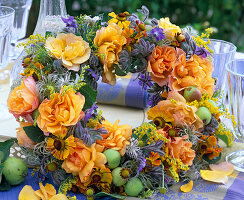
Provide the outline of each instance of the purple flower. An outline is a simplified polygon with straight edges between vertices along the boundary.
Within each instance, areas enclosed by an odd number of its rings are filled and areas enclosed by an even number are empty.
[[[88,121],[94,113],[95,109],[99,108],[94,104],[93,105],[90,109],[86,110],[85,115],[85,119],[84,117],[85,122],[89,122]]]
[[[140,173],[145,167],[146,165],[146,159],[143,157],[140,162],[139,167],[138,171],[139,170]]]
[[[75,23],[74,18],[75,17],[71,16],[70,17],[66,19],[66,18],[61,17],[63,22],[66,24],[66,27],[71,28],[72,27],[73,28],[77,28],[77,25]]]
[[[212,55],[205,47],[201,47],[197,46],[195,52],[196,55],[200,56],[200,55],[204,58],[206,58],[208,56],[212,56]]]
[[[87,68],[88,75],[89,75],[96,81],[98,81],[100,76],[98,70],[97,70],[90,68],[88,70]]]
[[[150,73],[142,74],[142,72],[138,78],[139,79],[138,84],[143,87],[144,91],[145,90],[149,87],[149,88],[153,86],[152,79],[151,81],[151,76],[148,74]]]
[[[155,93],[157,94],[151,94],[149,95],[149,99],[147,103],[150,107],[153,107],[157,105],[159,101],[161,101],[163,99],[160,93]]]
[[[164,34],[163,29],[159,28],[154,28],[150,31],[150,35],[151,33],[155,38],[157,42],[163,39],[165,39],[165,35]]]

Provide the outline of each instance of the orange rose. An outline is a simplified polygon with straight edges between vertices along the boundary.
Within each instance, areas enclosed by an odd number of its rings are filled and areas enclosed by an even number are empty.
[[[17,132],[17,136],[18,144],[32,149],[33,147],[36,143],[29,138],[26,134],[23,128],[23,127],[28,126],[32,126],[32,124],[27,122],[20,122],[20,127],[15,129],[18,131]]]
[[[148,56],[148,72],[151,72],[152,81],[153,80],[160,86],[161,86],[165,85],[168,81],[168,77],[171,73],[175,64],[176,60],[176,52],[174,48],[169,46],[165,46],[161,47],[162,46],[156,46],[156,48],[155,48],[150,56]]]
[[[113,64],[118,64],[119,58],[119,54],[122,50],[122,46],[126,44],[126,39],[123,35],[122,33],[122,29],[116,24],[115,23],[111,23],[106,27],[104,27],[97,31],[96,36],[94,39],[94,44],[98,46],[98,52],[100,61],[103,65],[103,82],[110,83],[108,84],[114,85],[116,81],[116,79],[115,75],[112,71],[114,70]]]
[[[98,168],[105,167],[105,165],[107,161],[106,156],[102,153],[104,149],[102,146],[94,143],[89,147],[88,147],[81,141],[77,141],[76,144],[75,152],[66,159],[64,161],[62,165],[62,167],[67,173],[71,173],[75,176],[79,175],[80,180],[82,183],[88,181],[90,176],[93,169],[93,168],[98,167]]]
[[[147,114],[149,120],[153,120],[158,117],[163,119],[165,122],[169,122],[173,124],[172,125],[177,127],[181,127],[185,125],[193,126],[196,130],[203,127],[203,123],[202,120],[194,113],[198,110],[197,109],[196,107],[187,105],[185,99],[178,93],[174,91],[169,93],[168,98],[167,100],[160,101],[157,105],[152,108],[148,110]]]
[[[195,157],[195,151],[191,149],[192,145],[192,143],[184,140],[188,139],[189,138],[187,137],[189,136],[185,135],[181,137],[176,137],[172,138],[172,139],[170,143],[168,143],[169,153],[173,158],[180,159],[180,160],[183,164],[191,166]]]
[[[82,111],[83,105],[84,107],[85,100],[84,96],[79,93],[75,94],[75,90],[69,89],[71,90],[66,91],[64,95],[62,91],[59,93],[55,93],[52,95],[50,100],[46,99],[41,103],[38,110],[39,110],[40,114],[37,120],[37,123],[40,129],[41,129],[45,132],[49,132],[55,135],[62,133],[63,133],[67,126],[75,125],[84,115],[84,112]]]
[[[179,56],[178,61],[176,65],[173,70],[172,76],[170,78],[170,86],[172,90],[180,91],[189,86],[194,86],[199,88],[202,93],[207,93],[212,96],[212,95],[214,91],[214,80],[211,76],[213,68],[212,65],[211,61],[206,58],[203,58],[199,56],[195,55],[193,55],[187,62],[185,53],[181,53]]]
[[[101,145],[106,149],[113,149],[119,151],[120,155],[122,156],[124,155],[126,150],[126,146],[130,144],[129,140],[130,140],[132,133],[132,127],[128,125],[117,125],[119,124],[119,120],[116,121],[113,125],[109,122],[106,120],[101,124],[96,127],[97,128],[105,128],[108,132],[109,133],[105,134],[100,135],[104,138],[101,140],[97,140],[96,142]]]
[[[21,85],[16,87],[16,88],[9,93],[9,96],[7,102],[8,107],[10,112],[17,118],[20,116],[24,117],[25,116],[32,113],[38,107],[39,103],[36,87],[36,84],[32,76],[29,76],[21,82]]]

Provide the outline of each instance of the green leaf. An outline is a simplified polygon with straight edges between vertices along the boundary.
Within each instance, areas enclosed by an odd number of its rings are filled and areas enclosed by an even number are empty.
[[[45,37],[52,36],[52,32],[48,31],[47,32],[46,30]]]
[[[41,143],[40,142],[44,141],[45,137],[43,132],[39,127],[31,126],[27,126],[23,127],[23,128],[28,137],[33,141],[37,143]]]
[[[85,104],[83,108],[84,112],[87,109],[91,108],[94,103],[96,102],[97,93],[98,92],[94,90],[88,85],[86,85],[84,86],[79,89],[79,91],[85,98]]]
[[[229,140],[230,142],[232,138],[228,138],[228,136],[226,135],[216,134],[215,132],[215,136],[222,140],[227,146],[228,147],[232,146],[229,144]],[[233,136],[233,138],[234,138],[234,137]],[[232,139],[232,141],[233,141],[233,140]]]
[[[115,74],[119,76],[125,76],[129,73],[124,71],[117,65],[115,65]]]
[[[1,163],[3,163],[8,157],[10,153],[10,149],[14,143],[15,141],[14,139],[10,139],[3,142],[0,142],[0,155]]]
[[[8,190],[12,189],[11,188],[10,184],[9,184],[4,176],[2,176],[2,178],[0,186],[0,191]]]
[[[207,155],[204,155],[202,158],[210,164],[214,164],[220,160],[221,159],[221,155],[222,155],[220,152],[219,156],[214,158],[210,160]]]
[[[0,185],[2,181],[2,172],[4,167],[1,163],[0,166]]]
[[[116,194],[111,194],[104,192],[100,192],[95,195],[95,199],[98,197],[106,197],[107,196],[112,197],[118,199],[124,199],[127,197]]]

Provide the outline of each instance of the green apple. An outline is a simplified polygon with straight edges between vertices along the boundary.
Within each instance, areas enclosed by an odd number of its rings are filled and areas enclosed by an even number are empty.
[[[191,102],[195,100],[199,101],[201,98],[202,94],[201,91],[196,87],[194,86],[191,86],[187,87],[184,91],[184,99],[185,97],[186,101]]]
[[[26,164],[22,159],[14,157],[8,157],[4,163],[3,162],[4,167],[2,172],[7,181],[10,185],[17,185],[24,181],[26,176],[27,176],[28,170],[28,168]]]
[[[118,168],[113,169],[112,174],[113,179],[112,180],[114,185],[119,187],[123,185],[127,182],[127,179],[122,178],[121,174],[122,168],[120,167],[116,167]]]
[[[138,196],[141,191],[142,193],[142,191],[144,188],[142,183],[140,179],[135,177],[134,177],[130,179],[129,180],[126,184],[125,187],[125,191],[128,196],[130,196],[134,197]]]
[[[213,105],[213,106],[217,107],[217,106],[216,102],[210,99],[207,101]]]
[[[196,115],[202,120],[205,125],[209,124],[211,120],[212,115],[211,114],[211,113],[208,108],[204,107],[199,107],[197,111],[196,110]]]
[[[104,155],[106,156],[109,168],[113,169],[119,166],[121,158],[120,153],[118,151],[111,149],[106,149],[108,150],[104,151]]]

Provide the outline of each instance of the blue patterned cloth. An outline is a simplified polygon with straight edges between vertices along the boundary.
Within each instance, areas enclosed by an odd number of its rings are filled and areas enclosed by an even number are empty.
[[[235,172],[229,179],[227,185],[217,184],[205,181],[200,181],[194,182],[194,185],[192,191],[188,193],[183,193],[179,191],[180,184],[173,185],[166,194],[158,194],[152,199],[157,200],[240,200],[244,199],[244,173]],[[0,192],[0,200],[17,200],[20,190],[26,185],[31,185],[35,191],[39,189],[38,181],[36,177],[31,177],[31,170],[29,170],[29,175],[21,185],[12,187],[9,191]],[[83,194],[76,195],[78,200],[85,200],[86,198]],[[103,200],[108,199],[113,199],[110,197],[106,198],[102,198]],[[75,195],[72,192],[70,195],[71,196]],[[50,180],[46,182],[52,183]],[[131,198],[127,198],[128,200]]]
[[[131,107],[139,108],[143,109],[147,106],[148,98],[148,93],[144,90],[142,88],[138,83],[138,80],[135,80],[136,76],[135,73],[134,75],[120,78],[117,78],[115,86],[112,86],[106,83],[104,83],[100,81],[98,83],[98,88],[97,101],[98,103],[109,104],[126,106]]]

